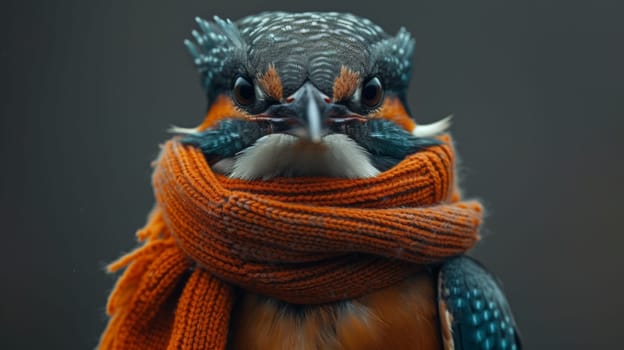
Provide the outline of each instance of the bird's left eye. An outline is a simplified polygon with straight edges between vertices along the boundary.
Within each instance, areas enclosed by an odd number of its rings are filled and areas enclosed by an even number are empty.
[[[377,77],[373,77],[365,82],[362,88],[361,95],[361,102],[366,106],[370,108],[374,108],[378,106],[383,98],[384,93],[383,88],[380,81]]]
[[[256,99],[255,90],[253,85],[246,79],[242,77],[238,77],[235,81],[232,92],[235,100],[239,105],[244,106],[248,106],[254,103]]]

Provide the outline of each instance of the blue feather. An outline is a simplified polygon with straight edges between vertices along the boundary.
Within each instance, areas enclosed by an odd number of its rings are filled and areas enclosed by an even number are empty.
[[[417,152],[429,147],[441,144],[439,140],[431,138],[416,137],[391,121],[384,119],[372,119],[364,123],[358,122],[338,126],[338,130],[345,133],[370,153],[372,157],[373,165],[380,170],[384,171],[392,167],[409,155]]]
[[[465,256],[461,256],[447,261],[442,267],[439,274],[440,284],[440,299],[452,317],[452,329],[454,348],[460,350],[521,350],[522,346],[514,319],[506,299],[494,277],[474,260]]]
[[[252,145],[261,137],[271,132],[271,128],[267,123],[253,122],[241,119],[227,119],[220,122],[217,126],[198,133],[190,134],[184,136],[181,141],[183,144],[192,145],[200,149],[204,154],[208,160],[221,159],[231,157],[235,155],[242,150]]]

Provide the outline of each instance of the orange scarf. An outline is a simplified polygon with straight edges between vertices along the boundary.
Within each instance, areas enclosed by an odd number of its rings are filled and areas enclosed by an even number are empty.
[[[270,296],[293,303],[318,304],[359,297],[399,282],[427,264],[440,262],[449,257],[463,253],[476,243],[482,208],[475,202],[460,202],[453,178],[454,154],[448,137],[441,137],[446,143],[409,156],[393,168],[373,178],[361,179],[311,178],[278,178],[266,181],[248,181],[229,178],[213,173],[199,150],[172,140],[165,145],[152,178],[157,204],[145,228],[136,234],[143,245],[109,266],[111,272],[127,267],[109,298],[107,311],[111,318],[100,342],[100,349],[225,349],[228,335],[228,324],[237,289]]]

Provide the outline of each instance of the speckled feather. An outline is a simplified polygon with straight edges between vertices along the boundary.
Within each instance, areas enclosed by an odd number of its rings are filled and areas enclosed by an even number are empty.
[[[244,51],[246,46],[241,39],[238,29],[234,23],[229,20],[223,20],[215,15],[213,23],[197,17],[196,21],[201,31],[193,30],[192,34],[195,40],[195,43],[190,40],[185,40],[185,44],[193,59],[194,64],[197,68],[201,75],[201,81],[206,91],[210,103],[216,95],[221,92],[222,88],[231,84],[231,78],[241,71],[239,62],[243,60]]]
[[[243,18],[235,23],[215,17],[214,22],[197,19],[201,32],[193,32],[195,43],[189,40],[185,42],[202,76],[202,83],[210,99],[229,88],[233,77],[237,74],[252,77],[262,74],[270,65],[274,65],[281,77],[285,96],[290,95],[308,79],[327,96],[332,96],[333,82],[342,66],[357,72],[366,77],[381,73],[386,90],[401,96],[408,85],[415,42],[403,27],[395,37],[388,35],[378,26],[367,19],[349,14],[332,12],[324,13],[311,12],[301,13],[267,12]]]
[[[518,350],[522,349],[515,321],[506,299],[494,277],[473,259],[463,256],[448,260],[442,267],[439,274],[440,314],[443,325],[449,326],[452,333],[452,342],[455,350]]]

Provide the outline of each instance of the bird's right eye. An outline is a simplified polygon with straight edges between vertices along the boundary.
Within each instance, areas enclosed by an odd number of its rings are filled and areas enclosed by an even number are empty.
[[[238,77],[235,81],[233,89],[233,95],[235,102],[242,106],[248,106],[254,103],[256,99],[255,90],[253,85],[246,79],[242,77]]]

